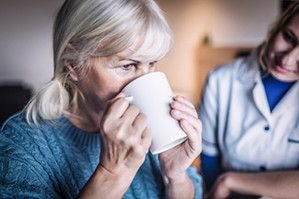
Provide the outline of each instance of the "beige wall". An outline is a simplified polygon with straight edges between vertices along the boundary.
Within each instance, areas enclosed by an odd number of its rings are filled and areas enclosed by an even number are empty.
[[[198,64],[198,54],[202,38],[205,34],[209,34],[212,43],[212,47],[250,47],[258,45],[262,41],[265,36],[269,26],[279,14],[279,0],[186,0],[158,0],[159,4],[166,14],[169,22],[173,29],[175,41],[175,47],[173,51],[158,63],[158,70],[165,72],[175,93],[182,94],[189,98],[195,104],[197,104],[204,80],[199,78],[203,78],[203,75],[198,75],[202,70],[205,74],[207,70]],[[213,58],[213,56],[208,57]]]
[[[257,45],[263,38],[269,25],[278,14],[278,0],[157,0],[165,12],[174,31],[175,43],[175,47],[173,51],[160,62],[158,64],[158,70],[165,72],[175,93],[180,93],[189,98],[192,102],[196,103],[199,95],[203,77],[198,75],[198,73],[205,73],[206,69],[198,65],[198,55],[202,36],[206,33],[210,34],[213,46],[217,47],[222,46],[247,46]],[[53,72],[52,49],[52,26],[55,15],[63,0],[0,0],[0,84],[9,81],[17,81],[24,82],[32,86],[36,90],[51,78]]]

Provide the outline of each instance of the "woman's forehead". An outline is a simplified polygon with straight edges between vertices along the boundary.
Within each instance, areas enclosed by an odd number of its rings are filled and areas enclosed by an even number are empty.
[[[291,26],[295,28],[299,29],[299,13],[297,14],[291,18],[291,19],[287,25],[287,26]]]
[[[299,14],[298,14],[293,17],[291,19],[287,25],[286,24],[285,28],[290,30],[294,37],[295,35],[298,39],[299,37]]]
[[[116,54],[117,55],[114,55],[120,59],[126,59],[131,57],[136,51],[134,49],[130,48],[127,49]]]
[[[154,59],[146,55],[146,52],[142,52],[142,54],[137,53],[144,41],[143,39],[138,39],[132,46],[127,49],[116,54],[115,57],[116,57],[120,60],[125,60],[132,59],[137,60],[142,62],[151,60]]]

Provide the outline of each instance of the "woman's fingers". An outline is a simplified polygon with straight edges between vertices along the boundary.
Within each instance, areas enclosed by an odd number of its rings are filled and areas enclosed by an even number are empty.
[[[125,94],[123,93],[119,93],[118,95],[109,101],[106,107],[107,107],[104,114],[105,117],[109,117],[120,118],[128,107],[129,105],[128,99],[127,101],[125,98]]]
[[[136,172],[144,160],[145,156],[148,151],[151,141],[151,133],[147,126],[147,120],[146,116],[140,113],[138,108],[129,104],[128,100],[125,99],[125,95],[120,94],[109,102],[104,114],[101,124],[101,139],[102,143],[101,148],[101,161],[104,166],[111,169],[116,173],[127,170],[127,171],[132,172],[130,171]]]
[[[152,135],[151,131],[147,126],[143,131],[141,135],[141,146],[143,146],[143,149],[146,150],[147,153],[151,144],[152,139]]]
[[[173,102],[171,104],[171,114],[175,119],[179,120],[183,124],[180,126],[184,126],[184,129],[186,132],[188,127],[189,129],[190,125],[197,131],[201,132],[201,123],[199,119],[196,111],[195,108],[192,103],[185,98],[181,96],[177,96]],[[186,120],[185,125],[183,123],[185,123],[181,121]]]
[[[201,121],[196,117],[195,116],[190,114],[191,113],[181,111],[179,110],[173,109],[172,111],[171,109],[171,114],[175,119],[180,120],[178,121],[184,120],[188,121],[188,125],[189,124],[197,131],[201,131],[202,127],[201,125]],[[187,126],[186,128],[188,128]]]
[[[129,105],[121,117],[121,120],[128,124],[133,125],[133,123],[134,123],[136,119],[139,114],[139,109],[135,106]]]
[[[192,151],[196,151],[196,154],[201,152],[201,141],[200,143],[201,138],[202,126],[201,122],[198,118],[197,112],[196,111],[192,103],[187,100],[187,99],[180,96],[177,96],[175,100],[172,102],[171,106],[172,108],[171,113],[172,117],[173,117],[179,121],[180,125],[187,135],[188,139],[187,143],[191,150]]]
[[[189,138],[190,138],[190,137],[195,135],[196,137],[201,131],[201,124],[199,120],[198,124],[195,124],[199,127],[195,128],[194,129],[194,125],[190,124],[191,123],[187,120],[183,119],[180,122],[180,124],[183,129],[187,134]]]
[[[129,104],[128,100],[125,99],[125,94],[121,93],[118,95],[109,102],[109,106],[106,111],[103,117],[102,124],[102,129],[104,132],[109,134],[108,136],[115,140],[117,143],[121,143],[125,145],[129,148],[132,147],[132,148],[137,147],[141,144],[143,133],[147,127],[147,119],[145,115],[140,113],[138,108]]]
[[[194,129],[192,125],[186,120],[181,120],[180,123],[181,126],[187,135],[188,137],[188,141],[187,139],[188,145],[193,152],[196,151],[196,156],[198,156],[202,149],[201,142],[201,129],[199,130]]]
[[[147,127],[148,126],[148,122],[147,118],[144,114],[140,113],[136,116],[136,117],[132,124],[133,127],[136,131],[141,132],[140,135],[141,138],[143,132]]]
[[[185,98],[181,96],[177,96],[173,102],[171,103],[171,107],[173,110],[177,110],[189,113],[189,114],[195,116],[193,117],[197,117],[197,111],[195,109],[194,105],[189,101]]]
[[[175,101],[177,101],[185,104],[190,107],[190,108],[195,109],[194,105],[187,99],[185,97],[177,95],[175,98]]]

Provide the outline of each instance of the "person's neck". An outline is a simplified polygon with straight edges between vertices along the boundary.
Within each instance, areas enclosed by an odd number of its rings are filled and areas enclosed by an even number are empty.
[[[102,120],[103,112],[105,111],[101,110],[97,111],[91,107],[86,104],[88,103],[78,103],[78,105],[79,106],[70,108],[68,111],[69,114],[66,114],[67,119],[74,125],[78,128],[86,132],[93,133],[99,133],[101,120]]]

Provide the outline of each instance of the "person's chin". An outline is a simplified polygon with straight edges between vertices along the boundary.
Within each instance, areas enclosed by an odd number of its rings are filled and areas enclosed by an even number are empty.
[[[287,82],[291,82],[299,80],[299,75],[295,75],[295,74],[286,70],[282,68],[281,67],[281,71],[279,67],[279,69],[273,70],[272,69],[271,73],[274,77],[275,78],[281,81]]]

